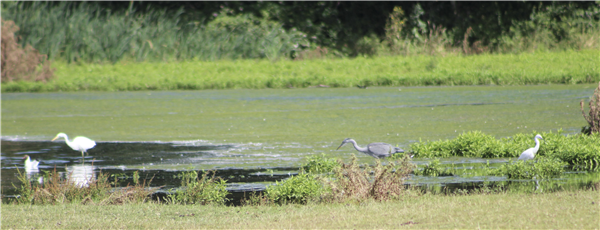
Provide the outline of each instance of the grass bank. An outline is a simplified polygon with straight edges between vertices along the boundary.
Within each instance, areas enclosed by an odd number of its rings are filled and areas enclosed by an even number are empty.
[[[503,194],[455,196],[424,195],[408,197],[398,201],[378,202],[369,201],[357,203],[322,204],[314,205],[250,206],[234,207],[206,205],[165,205],[149,203],[115,206],[85,205],[77,204],[55,205],[2,205],[2,229],[54,228],[151,228],[155,229],[170,228],[178,229],[215,228],[358,228],[538,228],[571,228],[592,229],[598,227],[598,220],[600,199],[597,191],[588,190],[539,194]]]
[[[597,66],[598,50],[526,53],[516,55],[510,54],[485,54],[473,56],[398,56],[346,59],[322,59],[298,61],[281,60],[276,62],[261,60],[213,61],[188,61],[165,63],[141,62],[129,62],[123,61],[113,65],[90,64],[80,63],[76,64],[54,63],[56,78],[46,83],[21,81],[2,83],[2,92],[97,91],[175,90],[226,89],[248,88],[253,89],[294,87],[298,88],[324,85],[332,87],[381,86],[498,85],[564,84],[597,83],[600,79],[600,73]]]

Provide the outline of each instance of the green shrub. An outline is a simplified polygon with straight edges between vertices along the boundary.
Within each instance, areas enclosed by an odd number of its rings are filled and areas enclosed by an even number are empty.
[[[527,51],[554,50],[599,48],[600,44],[600,24],[597,22],[600,15],[600,8],[597,6],[586,9],[576,9],[574,5],[570,4],[552,4],[532,12],[530,16],[530,20],[522,21],[514,21],[507,32],[497,40],[498,44],[498,51],[516,53]]]
[[[171,203],[178,204],[202,204],[200,205],[212,204],[223,205],[227,200],[228,192],[225,185],[226,181],[219,178],[215,178],[215,173],[210,177],[208,171],[204,172],[200,178],[199,176],[199,172],[195,171],[181,172],[178,176],[181,180],[182,189],[174,191],[172,190],[168,198]]]
[[[327,173],[334,172],[335,169],[340,166],[338,162],[335,159],[331,158],[326,158],[324,153],[320,155],[315,155],[307,157],[307,162],[301,166],[301,168],[304,172],[311,173]]]
[[[317,176],[313,174],[300,174],[292,177],[280,182],[276,182],[276,185],[268,186],[265,191],[265,197],[272,202],[280,204],[293,203],[305,204],[311,202],[318,201],[325,190],[323,184]]]

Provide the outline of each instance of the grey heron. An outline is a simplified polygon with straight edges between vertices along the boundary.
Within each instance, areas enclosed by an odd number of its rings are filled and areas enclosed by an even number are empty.
[[[357,145],[356,141],[350,138],[346,138],[342,143],[336,150],[337,150],[347,143],[352,143],[355,149],[366,154],[376,158],[382,158],[387,157],[395,153],[404,153],[403,149],[397,147],[393,147],[392,145],[385,143],[371,143],[367,145],[368,146],[364,148]]]
[[[528,149],[523,152],[518,159],[519,160],[529,160],[534,158],[535,156],[535,155],[539,149],[540,145],[539,139],[541,139],[543,140],[542,136],[539,134],[537,134],[534,138],[534,139],[536,143],[535,147],[531,148]]]
[[[93,148],[96,144],[94,141],[86,137],[80,136],[75,137],[72,142],[69,140],[67,135],[64,133],[58,133],[56,137],[51,140],[53,141],[61,137],[65,138],[66,144],[74,150],[79,151],[82,153],[82,158],[87,151],[87,150]]]

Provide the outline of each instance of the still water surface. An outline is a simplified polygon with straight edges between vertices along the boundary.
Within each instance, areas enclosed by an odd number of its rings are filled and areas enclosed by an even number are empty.
[[[40,172],[55,168],[59,171],[69,173],[83,179],[95,176],[99,171],[122,175],[126,182],[134,171],[140,171],[143,177],[153,177],[152,186],[178,187],[179,183],[174,177],[183,170],[216,170],[217,175],[227,179],[230,191],[249,191],[263,188],[267,185],[295,174],[307,156],[318,154],[347,160],[355,152],[361,163],[374,164],[374,159],[358,153],[349,145],[335,151],[344,138],[354,138],[361,146],[373,142],[386,142],[408,150],[412,142],[453,138],[462,132],[479,130],[499,138],[525,132],[562,130],[566,133],[577,133],[585,123],[579,110],[579,100],[590,98],[596,85],[552,85],[542,86],[419,87],[351,89],[311,88],[305,89],[219,90],[151,92],[18,93],[2,93],[2,194],[14,194],[12,184],[18,185],[17,168],[23,169],[22,156],[26,154],[40,161]],[[83,163],[79,152],[71,150],[63,141],[49,142],[59,132],[65,132],[72,138],[77,135],[87,136],[97,142]],[[507,180],[501,177],[412,177],[409,183],[449,185],[472,182]],[[457,167],[474,167],[487,161],[481,159],[453,158],[442,161],[447,164],[455,163]],[[508,159],[491,159],[491,164],[501,164]],[[416,158],[415,163],[426,164],[429,160]]]

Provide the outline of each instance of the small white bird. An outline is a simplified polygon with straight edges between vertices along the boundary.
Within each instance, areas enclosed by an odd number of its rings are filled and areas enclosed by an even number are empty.
[[[84,153],[87,153],[87,150],[93,148],[96,144],[94,141],[86,137],[80,136],[75,137],[72,142],[69,140],[67,135],[64,133],[58,133],[57,135],[52,141],[62,137],[65,138],[66,144],[74,150],[79,151],[82,153],[82,158],[84,155]]]
[[[519,160],[529,160],[534,158],[535,156],[535,155],[539,149],[540,145],[540,143],[538,139],[542,139],[543,140],[542,136],[539,134],[537,134],[534,138],[534,139],[536,143],[535,147],[531,148],[528,149],[523,152],[518,159]]]
[[[25,155],[22,159],[26,159],[25,162],[25,170],[28,171],[36,170],[38,169],[39,161],[35,160],[31,160],[29,155]]]

